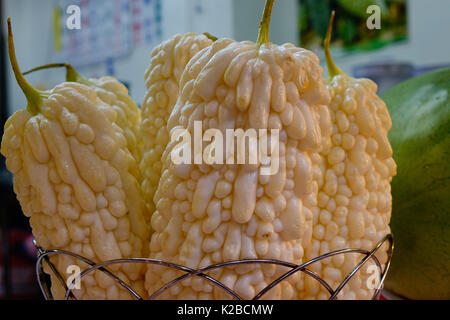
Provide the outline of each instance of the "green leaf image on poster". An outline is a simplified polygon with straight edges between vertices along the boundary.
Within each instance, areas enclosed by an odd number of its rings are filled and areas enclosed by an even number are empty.
[[[312,50],[320,50],[327,31],[328,24],[332,10],[336,10],[334,33],[331,45],[349,51],[368,51],[378,49],[392,43],[407,40],[407,0],[299,0],[299,24],[300,46]],[[379,13],[380,29],[369,29],[367,23],[368,19],[376,12],[372,11],[368,12],[368,8],[375,4],[379,9]]]

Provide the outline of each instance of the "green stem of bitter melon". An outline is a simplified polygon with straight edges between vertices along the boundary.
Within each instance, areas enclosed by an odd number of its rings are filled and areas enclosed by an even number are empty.
[[[75,82],[84,84],[90,86],[94,84],[90,82],[90,81],[83,77],[75,70],[71,64],[65,63],[50,63],[52,64],[48,64],[37,67],[29,70],[23,73],[23,75],[26,75],[36,71],[47,69],[55,68],[59,68],[63,67],[66,68],[66,81],[69,82]]]
[[[53,68],[67,67],[65,63],[51,63],[53,64],[48,64],[36,67],[32,69],[26,71],[21,74],[26,75],[27,75],[32,73],[36,71]]]
[[[266,0],[265,8],[263,14],[261,22],[259,27],[259,31],[257,40],[257,44],[260,45],[264,44],[269,42],[269,35],[270,23],[273,5],[274,4],[274,0]]]
[[[75,82],[83,84],[88,86],[92,86],[94,85],[92,82],[87,79],[83,77],[75,70],[71,64],[66,64],[66,81],[71,82]]]
[[[218,40],[218,38],[211,34],[207,32],[204,32],[203,35],[204,35],[209,39],[214,42]]]
[[[335,16],[335,12],[333,9],[330,20],[326,37],[324,41],[324,51],[328,69],[329,77],[331,79],[336,76],[344,74],[344,72],[337,67],[334,62],[331,56],[330,51],[330,44],[332,33],[333,25]]]
[[[50,95],[46,92],[40,91],[34,88],[24,77],[21,72],[16,58],[14,42],[12,30],[11,19],[9,18],[7,19],[8,31],[8,51],[11,65],[17,82],[21,88],[28,102],[27,106],[27,110],[32,114],[38,114],[42,100]]]

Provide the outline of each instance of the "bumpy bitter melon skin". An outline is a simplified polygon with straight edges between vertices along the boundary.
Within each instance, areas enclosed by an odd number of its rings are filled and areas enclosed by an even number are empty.
[[[88,80],[93,84],[91,86],[96,92],[98,96],[102,101],[111,106],[117,115],[115,122],[122,130],[127,142],[127,147],[134,159],[130,160],[130,170],[139,182],[141,181],[141,177],[139,169],[139,164],[142,157],[142,150],[143,146],[142,141],[139,135],[139,130],[141,122],[141,110],[129,95],[128,90],[120,81],[113,77],[103,77],[98,79],[92,78]],[[145,210],[145,216],[147,220],[150,218],[150,212]]]
[[[1,152],[6,158],[6,165],[14,175],[14,189],[25,215],[29,217],[33,233],[38,245],[44,249],[63,249],[79,254],[95,262],[128,257],[139,257],[145,255],[148,233],[143,212],[143,203],[138,182],[132,171],[137,162],[127,147],[127,136],[116,122],[118,111],[113,107],[103,102],[92,88],[81,84],[68,82],[57,86],[49,92],[48,98],[43,99],[38,114],[33,114],[26,110],[17,111],[6,123]],[[101,272],[96,271],[83,278],[80,289],[72,291],[78,299],[130,299],[130,295]],[[118,276],[142,293],[142,266],[132,264],[109,267]],[[53,256],[49,259],[63,275],[69,265],[78,265],[82,269],[87,266],[81,262],[65,256]],[[56,278],[52,276],[52,291],[56,299],[63,299],[65,292]],[[52,274],[47,266],[45,271]]]
[[[396,172],[396,164],[392,157],[393,153],[388,137],[388,133],[392,125],[391,119],[385,103],[376,95],[377,85],[369,79],[356,79],[340,73],[326,83],[331,97],[330,110],[332,125],[331,147],[321,153],[323,174],[323,179],[319,185],[318,203],[320,210],[313,233],[313,240],[306,253],[309,259],[333,250],[348,248],[358,248],[369,251],[385,236],[390,233],[389,223],[391,218],[392,200],[390,183]],[[364,256],[357,254],[338,255],[323,263],[321,267],[313,266],[314,270],[335,289]],[[366,284],[371,283],[370,276],[374,273],[369,270],[375,264],[370,260],[352,279],[343,289],[339,297],[343,299],[370,299],[375,291]],[[378,250],[376,256],[383,265],[387,262],[387,244]],[[322,287],[322,295],[328,293]]]
[[[268,258],[300,263],[305,259],[304,249],[309,245],[317,209],[318,182],[321,174],[319,152],[330,143],[331,126],[328,109],[329,95],[321,79],[322,73],[318,58],[311,52],[289,44],[278,46],[268,43],[260,45],[248,41],[238,42],[228,39],[220,39],[190,60],[180,82],[180,95],[168,122],[169,132],[183,127],[192,133],[194,120],[202,121],[204,131],[210,128],[219,129],[225,135],[225,129],[280,129],[279,170],[275,175],[259,175],[259,166],[234,164],[212,165],[174,165],[169,155],[179,141],[171,141],[163,154],[163,172],[155,197],[156,209],[151,221],[154,232],[150,244],[150,257],[178,263],[195,269],[226,261],[250,258]],[[210,275],[236,291],[243,298],[251,298],[285,270],[268,265],[253,265],[213,271]],[[230,297],[203,280],[197,278],[185,281],[166,292],[161,298],[178,299],[221,299]],[[297,299],[310,290],[311,283],[298,273],[271,290],[265,297],[275,299]],[[146,279],[146,287],[151,294],[180,274],[160,267],[149,267]]]
[[[122,129],[127,140],[127,144],[128,148],[138,161],[140,158],[141,147],[141,142],[138,138],[138,134],[141,121],[141,113],[140,109],[128,94],[128,89],[114,77],[104,77],[97,79],[88,79],[96,86],[93,86],[97,94],[102,101],[112,106],[112,108],[117,112],[116,124]]]
[[[145,76],[145,81],[147,90],[142,106],[142,124],[140,128],[140,139],[143,144],[143,156],[140,162],[140,169],[142,176],[142,188],[145,198],[147,211],[153,213],[155,209],[153,199],[161,174],[161,170],[163,165],[161,161],[162,154],[169,141],[169,135],[166,127],[169,116],[177,100],[179,92],[179,84],[181,76],[188,62],[196,53],[212,44],[212,41],[204,35],[192,33],[179,34],[162,43],[153,50],[150,65],[146,71]]]

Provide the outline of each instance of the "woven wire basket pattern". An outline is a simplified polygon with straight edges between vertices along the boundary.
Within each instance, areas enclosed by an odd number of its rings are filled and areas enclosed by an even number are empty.
[[[254,296],[253,300],[259,300],[270,290],[284,280],[298,272],[302,272],[318,281],[330,294],[329,300],[334,300],[354,275],[365,265],[367,261],[372,260],[378,269],[379,278],[378,285],[371,299],[375,300],[379,299],[380,293],[391,261],[394,245],[393,234],[389,234],[380,240],[372,250],[354,249],[349,248],[334,251],[324,254],[299,265],[283,261],[266,259],[251,259],[231,261],[213,265],[197,270],[161,260],[141,258],[136,258],[118,259],[97,263],[77,254],[62,250],[43,250],[38,247],[38,258],[36,264],[36,273],[39,286],[43,295],[46,300],[52,300],[54,299],[50,289],[51,285],[48,276],[44,272],[43,267],[43,263],[47,264],[58,280],[65,289],[66,293],[64,299],[77,299],[66,283],[63,277],[56,268],[50,261],[50,256],[57,255],[66,255],[81,261],[90,266],[80,272],[80,280],[88,274],[97,270],[103,272],[131,294],[137,300],[143,299],[132,287],[110,271],[106,267],[117,264],[130,263],[140,263],[158,265],[184,272],[184,274],[166,284],[150,296],[149,299],[153,300],[159,297],[164,292],[182,281],[192,277],[200,277],[224,291],[232,298],[236,300],[243,300],[237,293],[219,281],[207,275],[207,271],[233,266],[248,264],[271,264],[289,268],[289,270],[276,279]],[[314,263],[333,256],[350,253],[358,253],[363,255],[362,259],[337,287],[334,291],[330,285],[317,274],[307,268]],[[385,243],[388,243],[387,253],[388,257],[383,269],[375,254]]]

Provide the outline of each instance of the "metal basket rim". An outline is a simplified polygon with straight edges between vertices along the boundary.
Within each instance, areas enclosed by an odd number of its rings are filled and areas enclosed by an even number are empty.
[[[218,263],[202,268],[196,270],[185,266],[161,260],[148,258],[131,258],[115,259],[102,262],[96,263],[82,256],[69,251],[57,249],[43,250],[34,242],[38,250],[38,257],[35,270],[39,287],[45,299],[50,300],[54,299],[50,289],[51,285],[44,278],[43,263],[48,264],[51,270],[66,291],[64,300],[72,299],[76,299],[71,289],[56,268],[50,261],[49,256],[61,254],[80,260],[90,266],[83,270],[80,274],[81,279],[88,274],[97,270],[103,272],[131,294],[137,300],[144,300],[141,296],[128,284],[110,271],[107,267],[112,265],[126,263],[140,263],[158,265],[184,272],[184,274],[167,283],[151,295],[149,299],[154,300],[164,292],[173,286],[182,281],[192,277],[200,277],[220,288],[230,295],[234,300],[244,300],[236,292],[217,280],[204,273],[212,270],[230,266],[249,264],[270,264],[291,268],[280,276],[255,295],[252,300],[259,300],[270,290],[284,280],[298,272],[302,272],[312,277],[316,280],[327,290],[330,295],[330,300],[336,300],[337,296],[352,277],[370,260],[374,260],[379,272],[379,280],[378,285],[373,294],[372,300],[378,299],[391,262],[394,246],[394,238],[391,232],[382,238],[370,251],[362,249],[350,248],[346,248],[332,251],[318,256],[299,265],[289,262],[273,259],[244,259],[229,261]],[[321,260],[337,255],[349,253],[357,253],[365,255],[360,261],[344,279],[334,291],[329,284],[314,272],[306,268],[310,265]],[[386,242],[390,242],[387,251],[388,256],[383,269],[375,254]],[[72,285],[76,282],[74,278]]]

